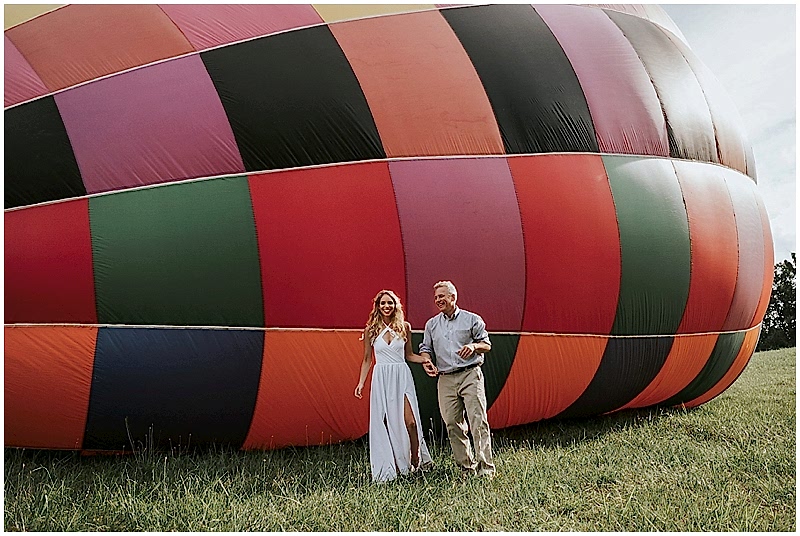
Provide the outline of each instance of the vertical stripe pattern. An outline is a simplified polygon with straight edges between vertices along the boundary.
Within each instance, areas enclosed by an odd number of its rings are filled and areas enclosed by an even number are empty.
[[[562,48],[542,19],[530,5],[498,5],[459,8],[441,11],[467,52],[480,77],[493,108],[507,153],[514,154],[582,151],[597,152],[598,148],[590,113],[580,85]],[[485,32],[487,26],[494,28],[494,32]]]
[[[607,15],[620,29],[632,45],[648,73],[658,94],[666,119],[670,150],[670,156],[685,159],[718,162],[714,130],[709,109],[703,92],[687,61],[662,29],[637,17],[609,10],[606,10]]]
[[[503,145],[491,106],[473,65],[453,32],[439,12],[432,11],[333,24],[330,28],[353,68],[370,107],[386,153],[388,157],[465,154],[503,154]],[[386,76],[386,65],[391,65],[391,76]]]
[[[327,26],[318,26],[297,32],[290,32],[203,52],[201,57],[216,88],[228,117],[247,171],[254,171],[379,158],[385,155],[366,100],[350,65]]]
[[[617,214],[620,234],[622,272],[619,301],[612,334],[623,335],[671,334],[676,332],[684,312],[689,292],[691,258],[688,221],[681,191],[673,168],[667,160],[643,160],[610,156],[602,158],[608,174]]]
[[[600,10],[564,5],[539,5],[535,9],[551,30],[569,59],[585,95],[596,134],[599,151],[604,153],[643,154],[670,156],[666,125],[656,90],[635,51],[620,29]]]
[[[378,290],[389,288],[402,298],[416,351],[425,322],[436,313],[432,284],[445,279],[457,284],[459,306],[483,316],[493,344],[483,363],[490,425],[496,429],[545,419],[596,416],[626,408],[679,404],[691,407],[715,398],[737,380],[753,353],[772,286],[773,248],[768,216],[756,187],[752,150],[729,98],[658,6],[518,5],[447,6],[221,5],[66,6],[6,29],[5,196],[6,439],[9,446],[95,450],[127,450],[147,442],[171,447],[218,443],[248,449],[327,444],[365,436],[369,404],[352,396],[364,350],[360,337]],[[444,438],[435,381],[411,363],[424,432]]]
[[[585,333],[608,334],[614,321],[620,285],[620,246],[618,225],[609,183],[601,157],[584,155],[578,156],[509,157],[521,217],[525,253],[526,289],[523,331],[562,333]]]

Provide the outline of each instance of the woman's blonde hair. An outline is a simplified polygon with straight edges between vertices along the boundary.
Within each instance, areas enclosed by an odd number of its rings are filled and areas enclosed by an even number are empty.
[[[385,327],[379,305],[381,298],[385,295],[389,295],[394,302],[395,307],[388,326],[404,340],[407,340],[407,335],[403,308],[399,298],[392,290],[381,290],[375,297],[373,301],[373,307],[368,319],[366,326],[366,333],[371,345]]]

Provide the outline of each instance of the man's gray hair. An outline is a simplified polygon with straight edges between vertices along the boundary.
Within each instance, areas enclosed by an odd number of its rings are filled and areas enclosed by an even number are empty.
[[[439,281],[433,286],[434,290],[438,288],[443,287],[447,289],[450,294],[457,298],[457,291],[455,285],[450,281]]]

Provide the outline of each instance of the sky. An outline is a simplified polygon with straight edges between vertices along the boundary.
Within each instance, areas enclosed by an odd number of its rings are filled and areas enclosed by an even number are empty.
[[[698,4],[674,5],[660,4],[680,29],[692,49],[717,77],[736,105],[754,151],[759,189],[769,215],[775,248],[775,263],[787,258],[796,250],[796,24],[796,5]]]

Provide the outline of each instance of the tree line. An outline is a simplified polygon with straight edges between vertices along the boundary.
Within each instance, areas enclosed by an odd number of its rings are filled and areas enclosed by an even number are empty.
[[[774,266],[774,280],[769,305],[764,318],[761,333],[756,351],[769,350],[796,346],[796,254],[792,251],[791,260],[786,259]]]

